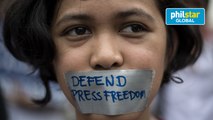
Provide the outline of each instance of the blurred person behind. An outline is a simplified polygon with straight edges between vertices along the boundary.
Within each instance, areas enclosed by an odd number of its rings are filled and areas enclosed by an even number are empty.
[[[176,76],[182,79],[184,83],[178,84],[172,81],[167,84],[163,86],[158,96],[153,104],[155,114],[159,114],[166,120],[211,120],[213,117],[212,110],[213,112],[213,86],[212,88],[213,80],[213,33],[212,26],[213,20],[207,19],[211,17],[207,16],[206,24],[204,26],[200,26],[203,37],[204,42],[202,54],[195,64],[177,72],[174,76]],[[193,8],[201,7],[202,8],[206,8],[206,15],[212,15],[213,4],[213,0],[208,0],[200,1],[185,1]],[[211,11],[207,11],[208,7]]]
[[[58,84],[54,83],[55,82],[50,83],[50,87],[51,91],[54,91],[52,95],[52,99],[50,103],[46,106],[41,107],[37,105],[32,101],[39,101],[45,94],[45,88],[42,83],[39,77],[39,71],[33,71],[32,67],[24,63],[19,61],[12,56],[9,52],[4,45],[2,35],[2,29],[3,15],[7,8],[15,0],[1,0],[0,3],[0,46],[0,88],[2,88],[2,92],[5,96],[5,100],[3,103],[3,98],[0,98],[0,106],[1,110],[0,116],[0,120],[7,120],[5,114],[6,111],[2,108],[6,106],[8,114],[9,120],[59,120],[74,119],[74,110],[70,109],[70,105],[64,96],[59,88]],[[1,105],[2,103],[4,106]]]

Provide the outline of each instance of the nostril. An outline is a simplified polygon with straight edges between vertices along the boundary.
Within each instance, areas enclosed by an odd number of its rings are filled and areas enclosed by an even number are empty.
[[[111,52],[113,53],[103,54],[97,53],[92,56],[91,55],[90,62],[90,66],[95,70],[105,70],[114,69],[118,68],[122,66],[124,61],[123,58],[123,57],[118,51],[117,53]]]
[[[119,67],[120,65],[120,64],[116,62],[117,63],[115,63],[110,67]]]
[[[99,65],[95,65],[95,69],[98,70],[103,70],[105,68],[103,66],[98,64]]]
[[[112,69],[113,68],[121,66],[117,63],[115,63],[109,66],[103,65],[98,64],[96,66],[95,64],[95,69],[98,70]]]

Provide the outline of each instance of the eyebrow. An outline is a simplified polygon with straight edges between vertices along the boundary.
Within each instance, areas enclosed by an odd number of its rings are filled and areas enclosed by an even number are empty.
[[[73,14],[75,13],[66,15],[64,17],[63,16],[61,20],[58,20],[60,21],[55,24],[58,25],[64,22],[72,20],[88,21],[93,21],[94,19],[87,14],[79,13],[81,14]]]
[[[123,19],[133,16],[137,16],[142,17],[140,16],[144,17],[153,22],[155,19],[149,14],[142,9],[138,8],[132,8],[134,9],[124,10],[126,11],[121,11],[117,13],[115,13],[115,18],[118,19]],[[58,25],[64,22],[72,20],[89,21],[94,21],[94,18],[91,16],[87,14],[83,13],[72,13],[74,14],[70,14],[63,16],[65,17],[61,17],[63,18],[57,22],[56,25]]]
[[[117,13],[115,17],[118,18],[122,19],[127,18],[133,16],[137,16],[141,17],[141,16],[146,18],[152,22],[155,21],[154,17],[153,17],[142,9],[138,8],[134,8],[132,9],[131,9],[123,11]]]

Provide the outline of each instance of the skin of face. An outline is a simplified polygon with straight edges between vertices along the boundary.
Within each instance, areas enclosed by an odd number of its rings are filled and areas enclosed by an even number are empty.
[[[153,85],[152,84],[151,94],[148,99],[148,105],[150,103],[157,92],[159,88],[166,65],[166,41],[167,37],[166,30],[163,19],[154,0],[80,0],[62,0],[56,13],[52,28],[52,35],[57,51],[53,64],[58,81],[65,95],[76,109],[76,105],[64,77],[64,73],[71,71],[82,71],[105,70],[137,69],[152,69],[156,72]],[[92,114],[83,114],[76,110],[77,120],[150,120],[150,113],[148,106],[144,111],[122,115],[111,116]]]

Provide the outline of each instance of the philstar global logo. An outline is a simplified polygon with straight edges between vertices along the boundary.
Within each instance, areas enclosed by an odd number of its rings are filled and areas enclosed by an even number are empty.
[[[204,25],[205,23],[205,9],[203,8],[168,8],[167,7],[165,16],[166,24],[167,25]]]

